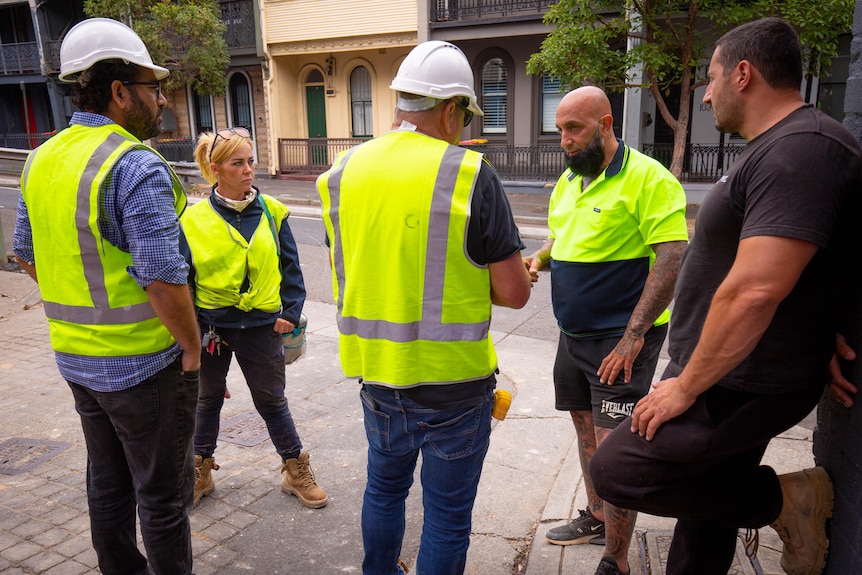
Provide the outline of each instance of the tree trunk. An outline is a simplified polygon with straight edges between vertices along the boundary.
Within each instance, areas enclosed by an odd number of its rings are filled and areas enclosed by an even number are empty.
[[[674,144],[671,164],[669,170],[679,181],[681,177],[684,165],[685,154],[687,139],[687,126],[681,122],[677,121],[673,127],[674,137]]]

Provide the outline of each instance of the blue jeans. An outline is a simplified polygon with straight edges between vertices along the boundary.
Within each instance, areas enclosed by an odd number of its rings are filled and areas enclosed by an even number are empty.
[[[178,359],[160,372],[127,390],[115,392],[97,392],[68,381],[81,421],[88,452],[87,473],[87,489],[92,539],[101,572],[107,575],[192,574],[192,554],[189,515],[193,499],[194,467],[191,444],[198,387],[198,372],[182,373]],[[136,506],[140,518],[141,530],[147,558],[139,552],[136,542]]]
[[[451,410],[437,410],[424,407],[395,390],[364,384],[360,395],[363,406],[368,448],[367,480],[361,519],[365,555],[363,565],[363,575],[404,575],[396,563],[400,555],[405,527],[405,501],[412,483],[418,453],[422,453],[421,481],[423,494],[424,522],[416,566],[418,575],[463,575],[471,530],[472,511],[484,459],[489,445],[491,412],[493,405],[493,379],[489,379],[483,403],[477,406]]]
[[[285,367],[282,335],[273,330],[273,324],[245,329],[216,328],[217,332],[229,345],[222,344],[220,353],[209,354],[206,350],[202,350],[199,394],[197,410],[197,424],[194,435],[194,453],[205,458],[212,457],[216,447],[228,371],[234,354],[246,380],[256,409],[263,419],[276,450],[282,459],[297,458],[302,447],[285,395]],[[202,326],[202,331],[208,331],[208,326]]]

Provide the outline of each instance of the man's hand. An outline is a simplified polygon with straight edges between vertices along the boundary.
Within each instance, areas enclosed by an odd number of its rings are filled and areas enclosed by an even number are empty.
[[[851,408],[854,404],[853,396],[858,392],[857,387],[844,377],[841,370],[840,360],[851,361],[856,360],[856,353],[846,342],[845,338],[840,334],[836,334],[836,345],[835,352],[829,365],[829,379],[827,385],[834,398],[846,408]]]
[[[640,435],[650,441],[654,436],[659,427],[665,422],[683,413],[694,404],[696,397],[690,397],[683,388],[678,378],[671,378],[656,383],[653,390],[639,401],[634,410],[632,417],[631,431]]]
[[[616,378],[622,370],[623,373],[623,383],[628,384],[631,379],[632,367],[644,344],[644,337],[635,335],[627,330],[615,347],[603,360],[597,372],[601,383],[611,385],[615,383]]]
[[[523,256],[522,260],[530,276],[531,283],[536,283],[538,280],[538,272],[542,269],[542,264],[540,258],[532,256],[524,257]]]
[[[188,351],[184,349],[181,358],[181,367],[183,372],[196,372],[200,370],[201,362],[201,355],[200,348],[189,350]]]
[[[536,283],[538,280],[538,272],[549,265],[551,249],[554,243],[554,238],[548,238],[539,249],[530,255],[522,258],[523,263],[530,277],[531,283]]]

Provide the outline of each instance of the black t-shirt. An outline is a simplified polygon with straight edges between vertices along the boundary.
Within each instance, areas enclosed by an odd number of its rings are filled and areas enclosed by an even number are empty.
[[[741,239],[758,236],[780,236],[812,242],[820,248],[787,298],[778,307],[775,316],[752,354],[718,383],[724,387],[756,393],[782,393],[798,391],[824,383],[842,313],[847,314],[846,296],[859,300],[858,272],[846,270],[858,263],[862,241],[862,226],[859,222],[862,187],[862,152],[850,133],[830,117],[805,105],[750,142],[747,148],[709,193],[698,213],[695,234],[686,252],[677,283],[669,340],[670,365],[665,375],[677,375],[689,360],[699,338],[713,296],[732,265]]]
[[[471,200],[471,216],[466,237],[468,255],[476,264],[483,265],[504,261],[518,251],[525,249],[514,221],[510,205],[502,184],[495,170],[483,161],[479,171]]]

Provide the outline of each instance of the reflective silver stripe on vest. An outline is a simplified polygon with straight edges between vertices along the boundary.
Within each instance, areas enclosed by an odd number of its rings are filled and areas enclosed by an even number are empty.
[[[148,301],[133,305],[119,308],[110,308],[102,264],[99,254],[97,239],[90,231],[89,223],[90,199],[90,191],[95,179],[106,160],[127,139],[116,133],[111,133],[97,149],[89,160],[80,181],[77,195],[76,224],[85,277],[94,307],[64,305],[54,302],[44,302],[46,317],[77,324],[96,325],[128,324],[141,322],[156,317],[154,310]]]
[[[30,166],[32,161],[35,156],[35,151],[29,153],[24,166],[20,180],[19,179],[22,193],[25,188],[25,186],[29,172]]]
[[[481,341],[487,337],[491,320],[469,324],[442,324],[443,294],[445,278],[450,216],[456,183],[466,150],[453,146],[449,146],[442,159],[433,191],[425,267],[425,281],[423,299],[422,322],[397,323],[380,320],[366,320],[342,315],[344,288],[344,261],[338,222],[341,182],[344,168],[353,150],[349,151],[339,167],[332,171],[328,180],[331,207],[330,214],[335,232],[333,248],[333,259],[339,291],[337,318],[340,332],[345,335],[355,335],[368,339],[383,339],[395,342],[408,342],[418,340],[441,341]]]

